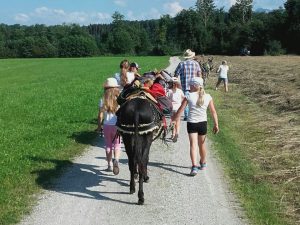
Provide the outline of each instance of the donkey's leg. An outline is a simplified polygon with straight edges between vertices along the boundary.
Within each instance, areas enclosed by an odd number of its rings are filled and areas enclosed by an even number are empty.
[[[147,169],[148,159],[146,163],[145,162],[145,167],[143,168],[144,170],[143,175],[144,173],[144,179],[143,177],[144,181],[144,182],[148,183],[149,181],[149,177],[147,172],[148,170]]]
[[[131,160],[133,159],[129,160],[129,164],[130,176],[130,194],[136,193],[135,192],[135,179],[134,181],[135,168],[133,160]]]
[[[138,202],[139,205],[143,205],[144,203],[144,194],[143,189],[144,175],[143,171],[144,171],[143,165],[139,163],[139,169],[138,167],[139,173],[139,184],[138,199],[139,199]]]
[[[149,153],[153,138],[152,134],[150,134],[146,136],[144,142],[146,143],[145,146],[145,150],[144,148],[145,154],[144,152],[145,156],[145,157],[143,161],[144,168],[143,169],[144,179],[143,177],[144,181],[145,182],[149,182],[148,169],[147,170],[149,159]]]

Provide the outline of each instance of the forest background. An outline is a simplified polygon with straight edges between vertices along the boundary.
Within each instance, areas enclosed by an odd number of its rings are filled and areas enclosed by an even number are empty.
[[[284,3],[284,7],[270,11],[253,11],[253,0],[239,0],[226,11],[222,8],[217,10],[213,0],[197,0],[194,7],[187,10],[183,10],[174,17],[165,14],[159,19],[140,21],[132,21],[124,20],[125,16],[116,11],[112,16],[113,22],[109,24],[92,24],[88,25],[66,24],[49,26],[38,24],[29,26],[16,24],[12,25],[0,24],[0,58],[34,58],[57,57],[76,57],[118,55],[174,55],[180,53],[187,48],[194,49],[198,54],[239,55],[242,49],[250,50],[252,55],[300,54],[300,46],[298,42],[300,38],[300,0],[288,0]]]

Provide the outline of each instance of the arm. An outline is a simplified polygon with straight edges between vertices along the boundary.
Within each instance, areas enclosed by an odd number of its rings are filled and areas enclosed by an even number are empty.
[[[103,113],[102,108],[100,108],[98,114],[98,126],[96,130],[100,132],[102,130],[103,126],[103,115],[104,117]]]
[[[184,100],[182,102],[180,107],[176,113],[174,114],[173,121],[179,120],[180,117],[188,103],[187,99],[185,97]]]
[[[219,132],[218,119],[216,110],[212,99],[209,104],[209,108],[214,122],[213,133],[215,134]]]
[[[174,75],[174,77],[179,77],[181,72],[181,64],[180,62],[175,70]]]

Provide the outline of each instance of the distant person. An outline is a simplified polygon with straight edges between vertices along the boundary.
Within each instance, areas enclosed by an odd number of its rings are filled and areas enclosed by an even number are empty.
[[[116,78],[108,78],[104,85],[104,97],[100,100],[99,107],[98,122],[98,126],[97,130],[99,131],[103,129],[103,131],[106,149],[106,159],[108,164],[107,171],[111,172],[112,170],[115,175],[119,174],[119,160],[120,156],[121,148],[120,138],[116,138],[117,129],[115,125],[116,125],[117,118],[115,114],[118,108],[119,108],[118,104],[116,100],[120,92],[118,84]],[[112,157],[114,151],[114,160],[112,163]],[[113,164],[113,169],[112,167]]]
[[[130,64],[128,60],[124,59],[126,60],[121,61],[120,66],[121,72],[120,81],[119,83],[121,86],[123,88],[131,84],[134,80],[136,76],[135,77],[135,72],[138,71],[131,66],[133,65],[132,63]]]
[[[118,83],[121,86],[119,87],[124,87],[127,82],[128,77],[127,76],[128,71],[129,67],[129,61],[126,59],[125,59],[120,62],[120,73],[116,73],[115,75],[115,79],[117,79]]]
[[[179,121],[181,115],[185,108],[188,104],[190,109],[187,121],[187,130],[189,138],[190,144],[190,154],[192,165],[190,175],[193,176],[197,175],[198,171],[206,169],[207,165],[206,158],[206,149],[205,142],[207,131],[207,108],[209,108],[214,122],[213,133],[217,134],[219,130],[218,123],[217,113],[211,95],[205,93],[204,88],[203,79],[199,77],[195,77],[189,82],[190,88],[190,93],[186,96],[177,112],[174,116],[173,120]],[[200,159],[200,163],[197,159],[197,150],[199,149]]]
[[[168,95],[168,96],[172,103],[173,108],[172,110],[171,117],[172,122],[173,120],[175,115],[185,97],[183,91],[181,90],[180,81],[177,77],[173,77],[172,79],[173,81],[172,88],[169,90]],[[177,140],[180,128],[180,121],[175,121],[174,119],[174,126],[172,132],[171,138],[175,143]]]
[[[135,62],[131,63],[130,63],[128,71],[127,70],[126,75],[123,76],[121,80],[122,91],[119,96],[117,100],[118,104],[121,105],[126,102],[126,98],[132,94],[137,92],[138,90],[139,92],[140,80],[142,79],[140,74],[138,72],[139,68],[140,69],[138,64]]]
[[[201,75],[201,70],[200,66],[198,62],[194,60],[195,54],[195,52],[194,52],[189,49],[188,49],[184,52],[183,56],[185,60],[179,63],[175,71],[175,77],[180,77],[180,78],[182,89],[185,95],[189,95],[188,94],[190,90],[190,86],[189,84],[192,79],[196,77],[200,77]],[[188,112],[188,107],[187,107],[184,112],[184,118],[185,122],[187,120]]]
[[[228,92],[228,72],[229,68],[227,64],[227,61],[223,60],[221,65],[219,67],[217,71],[218,74],[219,72],[218,80],[216,84],[215,90],[218,90],[218,88],[221,82],[224,82],[225,92]]]
[[[129,68],[129,72],[133,74],[135,78],[141,77],[141,75],[139,73],[140,68],[138,64],[136,62],[132,62],[134,63],[131,63]]]

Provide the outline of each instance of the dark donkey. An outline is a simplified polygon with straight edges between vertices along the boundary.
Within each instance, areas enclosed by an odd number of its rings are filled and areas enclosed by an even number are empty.
[[[149,151],[155,135],[157,138],[161,133],[163,129],[161,122],[161,115],[157,109],[155,104],[142,95],[129,100],[123,104],[117,113],[118,119],[117,124],[118,130],[122,136],[128,158],[130,174],[130,194],[135,193],[135,176],[139,175],[139,179],[138,204],[144,204],[143,182],[147,182],[149,178],[147,174],[147,166],[149,159]]]

